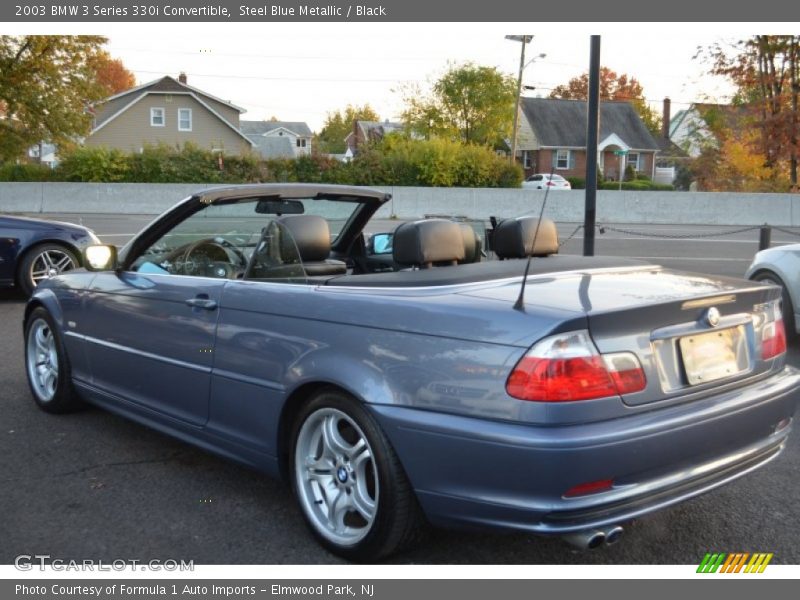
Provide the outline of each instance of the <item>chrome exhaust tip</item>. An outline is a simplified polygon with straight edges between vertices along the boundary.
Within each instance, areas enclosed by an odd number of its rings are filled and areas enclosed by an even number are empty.
[[[611,545],[615,544],[620,541],[624,532],[623,527],[618,525],[613,527],[605,533],[605,545]]]
[[[587,530],[570,533],[562,536],[562,539],[581,550],[593,550],[603,545],[606,540],[606,536],[604,532],[597,530]]]

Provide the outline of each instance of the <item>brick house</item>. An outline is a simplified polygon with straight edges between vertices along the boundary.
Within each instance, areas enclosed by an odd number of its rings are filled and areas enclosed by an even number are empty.
[[[518,153],[526,174],[554,172],[565,177],[585,177],[586,158],[587,106],[586,101],[543,98],[521,98],[518,140]],[[631,104],[623,101],[600,102],[600,126],[598,150],[599,170],[607,180],[618,180],[627,165],[632,165],[635,170],[646,174],[652,178],[655,173],[655,163],[659,145],[650,133]],[[614,151],[627,151],[627,155],[622,159]]]

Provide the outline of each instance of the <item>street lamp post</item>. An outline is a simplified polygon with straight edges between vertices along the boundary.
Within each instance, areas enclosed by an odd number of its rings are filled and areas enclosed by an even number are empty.
[[[520,63],[517,84],[515,109],[513,119],[513,125],[511,151],[511,164],[513,165],[516,158],[517,143],[518,135],[518,118],[522,88],[523,70],[538,58],[543,58],[547,55],[543,53],[526,63],[525,60],[525,53],[526,45],[532,41],[534,35],[506,35],[505,39],[521,43]]]

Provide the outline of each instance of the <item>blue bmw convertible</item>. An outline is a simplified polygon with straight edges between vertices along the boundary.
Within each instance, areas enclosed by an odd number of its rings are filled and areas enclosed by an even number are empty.
[[[164,213],[120,250],[103,244],[85,249],[85,267],[41,281],[25,309],[24,328],[26,373],[35,403],[45,411],[59,414],[89,402],[285,480],[291,485],[311,532],[329,549],[349,559],[375,561],[414,542],[424,523],[453,527],[513,529],[561,537],[585,549],[617,542],[627,521],[732,482],[779,457],[791,432],[800,383],[798,371],[786,365],[786,340],[779,287],[752,281],[677,271],[622,258],[560,256],[556,226],[546,218],[522,217],[502,220],[493,227],[491,249],[499,260],[483,261],[473,229],[445,219],[423,219],[399,225],[390,238],[365,240],[364,226],[390,196],[382,191],[351,187],[273,184],[200,191]]]

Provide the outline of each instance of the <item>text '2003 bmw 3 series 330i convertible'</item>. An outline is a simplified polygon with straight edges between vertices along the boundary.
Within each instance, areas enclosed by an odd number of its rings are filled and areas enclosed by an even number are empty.
[[[24,321],[26,370],[35,401],[47,412],[65,412],[86,401],[286,480],[292,488],[312,533],[330,550],[352,560],[377,560],[414,542],[425,521],[438,526],[511,529],[564,537],[588,548],[616,541],[625,521],[713,489],[766,464],[780,454],[790,431],[800,382],[797,371],[785,365],[786,343],[778,287],[743,280],[680,272],[626,259],[558,255],[558,238],[553,222],[528,216],[500,221],[491,233],[494,260],[485,260],[477,234],[466,224],[439,218],[402,223],[394,232],[364,238],[364,225],[390,197],[382,191],[341,186],[272,184],[209,190],[193,195],[162,215],[119,251],[109,245],[85,250],[85,269],[57,276],[38,286],[27,307]]]

